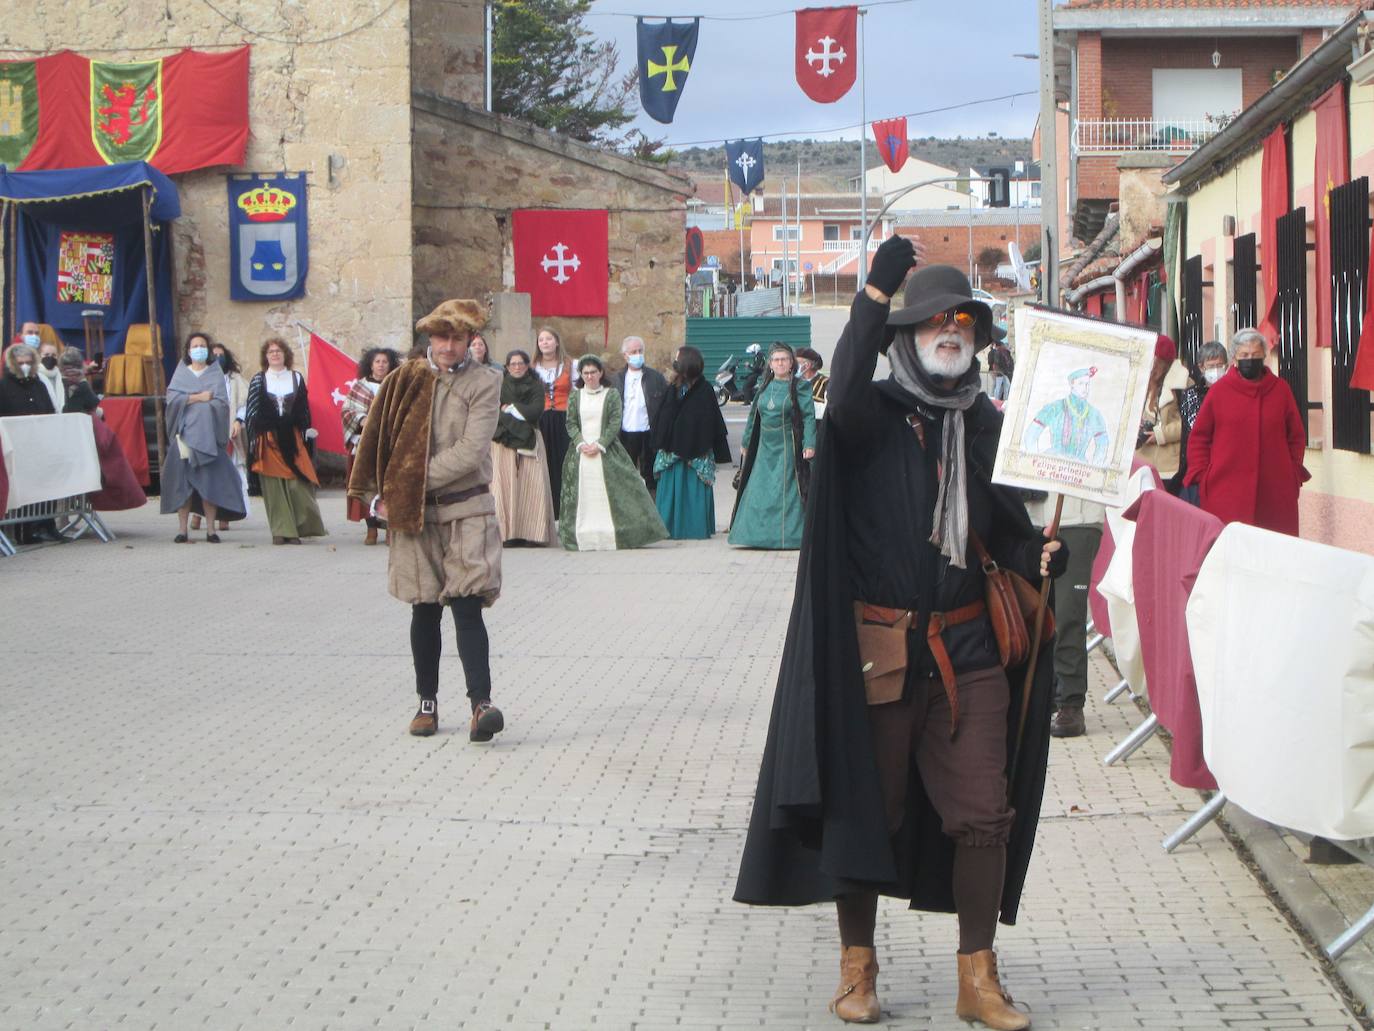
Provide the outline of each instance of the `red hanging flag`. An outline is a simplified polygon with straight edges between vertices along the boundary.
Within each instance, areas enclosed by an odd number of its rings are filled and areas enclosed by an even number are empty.
[[[872,122],[872,129],[880,156],[889,170],[894,173],[899,172],[909,157],[906,116]]]
[[[1329,190],[1348,182],[1349,165],[1345,86],[1343,82],[1334,86],[1311,106],[1316,115],[1315,175],[1314,179],[1316,242],[1316,308],[1315,312],[1316,344],[1321,347],[1332,347],[1333,317],[1330,247],[1331,243]]]
[[[796,36],[795,73],[799,85],[809,98],[820,103],[833,103],[845,95],[855,83],[857,66],[857,6],[803,9],[796,12]]]
[[[346,454],[341,418],[342,406],[356,378],[357,362],[315,333],[311,331],[307,359],[307,389],[312,425],[318,434],[316,445],[318,449],[341,455]]]
[[[1273,341],[1278,338],[1277,294],[1277,219],[1289,212],[1289,189],[1287,159],[1287,142],[1284,129],[1281,125],[1266,138],[1263,145],[1260,241],[1264,305],[1259,327]]]
[[[168,57],[133,63],[96,62],[68,50],[33,61],[37,98],[21,96],[16,104],[37,104],[37,131],[17,170],[61,169],[142,159],[168,175],[218,165],[239,165],[245,157],[248,137],[248,74],[250,49],[246,45],[227,52],[213,53],[185,50]]]
[[[1350,381],[1350,388],[1370,391],[1374,391],[1374,274],[1367,274],[1366,294],[1363,321]]]
[[[530,294],[532,316],[606,316],[608,311],[608,212],[604,210],[516,210],[512,217],[512,227],[516,291]]]

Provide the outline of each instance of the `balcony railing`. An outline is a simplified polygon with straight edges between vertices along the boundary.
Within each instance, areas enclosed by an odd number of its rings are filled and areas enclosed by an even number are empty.
[[[1116,153],[1131,151],[1154,151],[1170,153],[1187,153],[1199,147],[1221,131],[1229,119],[1178,120],[1128,119],[1076,120],[1072,130],[1072,146],[1075,154]]]
[[[823,240],[823,250],[827,252],[853,251],[856,255],[860,246],[860,240],[855,239],[851,240]],[[873,252],[882,241],[876,238],[870,238],[868,248]]]

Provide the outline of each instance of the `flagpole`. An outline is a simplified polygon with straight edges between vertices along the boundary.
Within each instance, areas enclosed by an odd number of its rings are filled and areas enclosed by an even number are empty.
[[[783,230],[782,241],[782,270],[783,274],[782,287],[782,294],[783,314],[787,316],[790,299],[790,288],[788,282],[788,267],[789,259],[787,205],[787,194],[786,181],[784,176],[780,194],[781,212],[781,222]]]
[[[860,170],[859,182],[860,198],[860,225],[867,227],[866,146],[867,119],[866,114],[866,78],[864,62],[866,58],[866,47],[864,41],[865,9],[860,8],[858,12],[859,18],[859,54],[858,69],[860,81],[861,117],[859,142]],[[857,279],[857,289],[862,290],[866,284],[867,272],[867,233],[861,238],[861,250],[859,256]]]
[[[802,286],[803,267],[802,254],[803,230],[801,212],[801,165],[800,156],[798,155],[797,164],[796,213],[798,233],[797,242],[797,281],[794,310],[799,311],[803,291]]]

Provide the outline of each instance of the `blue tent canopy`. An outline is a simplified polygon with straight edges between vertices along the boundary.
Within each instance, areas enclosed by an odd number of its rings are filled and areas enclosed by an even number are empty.
[[[0,165],[0,201],[16,213],[3,224],[4,268],[14,278],[4,298],[6,340],[24,320],[50,324],[71,344],[83,340],[83,314],[96,309],[102,313],[106,356],[122,352],[128,325],[150,322],[144,234],[144,195],[149,195],[156,321],[161,327],[166,365],[170,371],[176,360],[170,222],[181,214],[177,188],[167,176],[141,161],[102,166],[45,171],[13,172]]]
[[[142,192],[145,185],[153,190],[151,217],[154,221],[169,221],[180,216],[179,197],[175,186],[168,177],[145,162],[126,162],[105,166],[58,170],[15,172],[0,164],[0,200],[23,205],[25,214],[41,220],[69,220],[74,209],[89,208],[93,218],[98,214],[107,227],[142,222]]]

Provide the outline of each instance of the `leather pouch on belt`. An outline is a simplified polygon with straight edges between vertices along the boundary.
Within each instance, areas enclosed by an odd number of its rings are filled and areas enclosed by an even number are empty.
[[[858,648],[863,675],[867,705],[878,705],[898,701],[902,696],[908,660],[907,634],[911,618],[906,610],[886,608],[855,602],[855,611]]]

